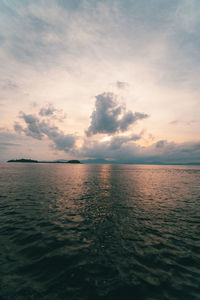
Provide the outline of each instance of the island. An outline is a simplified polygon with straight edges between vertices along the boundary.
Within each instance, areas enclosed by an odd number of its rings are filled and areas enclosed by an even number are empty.
[[[10,160],[6,161],[10,163],[12,162],[23,163],[38,163],[38,161],[37,160],[27,159],[22,158],[22,159]]]
[[[82,163],[78,160],[70,160],[66,163],[78,164]]]
[[[41,161],[29,159],[25,159],[23,158],[21,159],[15,159],[9,160],[6,162],[11,163],[57,163],[61,164],[59,163],[66,164],[66,163],[73,164],[80,164],[82,163],[78,160],[74,160],[64,161],[66,160],[62,161],[64,160],[50,161]]]

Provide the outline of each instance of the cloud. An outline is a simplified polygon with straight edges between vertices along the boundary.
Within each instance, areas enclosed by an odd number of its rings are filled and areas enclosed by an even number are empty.
[[[165,140],[162,140],[155,143],[150,146],[143,149],[143,156],[153,161],[176,162],[185,162],[196,161],[200,161],[200,142],[189,142],[181,143],[169,142]]]
[[[160,163],[158,162],[168,163],[200,162],[200,142],[193,142],[181,143],[169,142],[166,140],[160,140],[146,147],[138,145],[137,141],[142,138],[143,133],[128,135],[116,135],[116,134],[109,139],[103,140],[91,139],[86,136],[85,135],[82,146],[77,147],[76,142],[77,136],[70,134],[65,134],[56,126],[49,121],[35,115],[22,113],[21,111],[20,119],[24,121],[25,125],[21,123],[15,123],[15,131],[18,133],[23,133],[27,136],[30,136],[38,140],[42,140],[46,138],[53,142],[53,148],[71,154],[79,159],[83,158],[104,159],[112,160],[113,162],[130,163]],[[5,144],[0,146],[4,148],[8,146],[9,140],[3,140]],[[118,115],[119,108],[118,106],[113,109],[118,112],[113,115]]]
[[[19,144],[14,143],[10,143],[0,142],[1,147],[2,146],[7,146],[5,147],[10,146],[19,146]]]
[[[140,147],[134,142],[142,138],[142,134],[143,133],[136,135],[123,136],[121,135],[112,137],[110,140],[102,141],[96,140],[92,140],[85,138],[83,145],[79,149],[75,149],[75,152],[76,156],[81,157],[90,158],[105,159],[109,159],[119,161],[123,161],[130,158],[133,154],[137,152]]]
[[[21,124],[17,122],[14,124],[14,128],[17,133],[25,133],[25,135],[30,136],[36,139],[41,140],[46,137],[47,137],[52,141],[55,148],[55,149],[60,150],[64,150],[62,151],[68,152],[74,147],[76,139],[75,135],[69,134],[65,134],[56,126],[52,125],[49,121],[50,120],[40,120],[40,118],[35,115],[29,114],[27,114],[23,112],[21,112],[19,117],[24,121],[26,126],[25,127]]]
[[[155,143],[155,145],[156,148],[164,148],[164,146],[165,146],[167,142],[165,140],[161,140]]]
[[[124,88],[128,87],[128,83],[126,82],[118,81],[117,80],[116,85],[119,89],[126,89]]]
[[[53,141],[55,143],[57,151],[58,150],[62,150],[66,152],[70,152],[68,151],[73,148],[75,144],[75,141],[76,139],[74,135],[67,135],[60,133],[58,133],[58,134],[54,136]]]
[[[49,107],[44,107],[40,109],[39,114],[41,116],[50,116],[54,114],[57,110],[56,108],[55,108],[51,105],[47,106]]]
[[[131,137],[125,137],[119,136],[121,137],[113,137],[111,140],[107,141],[100,142],[99,140],[91,140],[85,139],[85,140],[81,148],[77,149],[76,150],[76,156],[81,157],[92,159],[107,159],[118,162],[123,162],[131,160],[131,159],[138,157],[140,149],[140,147],[133,141]]]
[[[141,134],[139,135],[123,136],[119,136],[113,137],[110,141],[110,146],[109,144],[110,149],[118,149],[123,145],[128,143],[132,141],[136,141],[141,139]]]
[[[76,155],[93,159],[106,159],[114,161],[112,162],[131,163],[157,163],[161,162],[166,163],[175,163],[196,162],[200,162],[200,142],[186,143],[181,143],[179,144],[172,142],[161,140],[147,147],[143,147],[134,142],[135,139],[130,137],[115,137],[109,141],[101,142],[96,140],[91,141],[85,140],[84,144],[76,153]]]
[[[91,123],[86,133],[88,137],[93,135],[99,133],[113,134],[121,131],[122,132],[126,131],[130,125],[134,124],[138,120],[143,119],[148,117],[148,115],[143,113],[138,113],[140,112],[133,113],[130,111],[127,112],[125,106],[119,105],[117,101],[117,97],[112,93],[103,93],[97,96],[96,95],[95,109],[91,116]]]
[[[168,123],[171,125],[176,125],[181,121],[177,120],[174,120]]]
[[[102,57],[110,61],[116,56],[114,63],[127,60],[129,64],[129,69],[133,68],[132,60],[138,61],[138,56],[144,61],[148,60],[153,68],[158,67],[158,76],[161,82],[168,80],[172,84],[185,84],[185,81],[198,81],[199,67],[199,1],[195,0],[173,1],[151,1],[150,4],[147,0],[133,1],[125,1],[121,0],[111,1],[61,1],[41,0],[39,1],[27,1],[14,6],[11,1],[1,1],[0,6],[2,32],[0,38],[3,53],[7,59],[14,58],[14,60],[35,66],[38,61],[46,67],[50,65],[54,68],[60,64],[63,65],[63,57],[68,58],[64,65],[69,65],[73,69],[72,61],[78,60],[76,64],[80,67],[80,56],[88,56],[91,60],[94,55],[102,65]],[[118,87],[123,88],[123,81],[118,81]],[[79,3],[72,8],[69,3]]]
[[[0,128],[0,161],[5,161],[11,158],[14,158],[20,154],[18,153],[23,153],[23,152],[27,145],[29,141],[29,139],[25,136],[19,134],[5,128]]]
[[[197,120],[191,120],[187,121],[179,120],[174,120],[168,123],[171,125],[180,125],[184,126],[182,125],[186,126],[190,126],[197,122]]]
[[[10,147],[15,147],[18,146],[16,147],[20,146],[20,144],[7,142],[0,142],[0,148],[1,150],[5,150],[9,148]]]
[[[0,138],[1,144],[8,145],[18,145],[19,143],[19,136],[18,136],[14,133],[5,128],[0,128]]]
[[[141,139],[142,133],[129,135],[120,135],[117,133],[126,131],[130,125],[141,119],[146,118],[147,114],[127,112],[125,106],[119,105],[116,97],[111,93],[104,93],[96,97],[96,110],[93,112],[92,123],[96,127],[91,128],[92,124],[90,127],[88,136],[97,132],[108,133],[115,134],[106,145],[108,150],[112,152],[134,141]],[[39,109],[38,114],[28,114],[21,111],[18,118],[22,121],[15,122],[14,127],[15,132],[19,134],[24,134],[35,139],[40,140],[47,138],[53,142],[54,149],[64,151],[76,155],[80,154],[84,156],[85,151],[87,156],[89,149],[87,146],[87,151],[83,150],[85,146],[80,146],[78,150],[76,143],[77,136],[71,134],[66,134],[55,125],[53,118],[58,112],[63,114],[63,111],[56,108],[53,105],[49,104],[48,105]],[[92,150],[92,148],[88,138],[86,136],[83,145],[89,145]],[[99,143],[94,141],[99,149],[106,144],[103,143]],[[104,151],[102,151],[103,156]]]
[[[4,79],[0,81],[0,86],[2,90],[14,90],[19,89],[19,87],[16,83],[9,79]]]
[[[24,133],[28,136],[30,136],[37,139],[41,140],[44,135],[44,133],[43,133],[45,125],[46,125],[45,122],[40,122],[38,118],[35,116],[31,114],[26,114],[22,112],[20,114],[20,118],[24,120],[27,126],[28,127],[23,129],[21,125],[19,124],[15,124],[15,129],[17,129],[17,132],[24,131]]]
[[[66,118],[66,114],[64,113],[62,109],[58,109],[53,106],[52,104],[49,104],[45,106],[40,109],[39,114],[40,116],[45,117],[50,117],[54,119],[56,119],[60,121],[62,121]]]

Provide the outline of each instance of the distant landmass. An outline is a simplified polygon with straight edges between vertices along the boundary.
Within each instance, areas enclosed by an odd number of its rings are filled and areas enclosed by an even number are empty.
[[[85,160],[80,161],[85,164],[128,164],[145,165],[186,165],[190,166],[196,165],[200,165],[200,162],[171,162],[153,161],[147,161],[149,162],[141,161],[118,161],[103,159],[89,159]]]
[[[23,159],[10,160],[6,161],[10,163],[10,162],[25,163],[38,163],[38,161],[36,160],[29,159],[25,159],[21,158]]]
[[[21,158],[23,159],[8,160],[7,162],[11,163],[15,162],[13,163],[62,163],[66,164],[65,163],[75,164],[79,164],[82,163],[78,160],[71,160],[67,161],[63,160],[51,161],[41,161],[29,159],[27,159]]]
[[[21,159],[15,159],[9,160],[6,162],[13,163],[38,163],[65,164],[133,164],[156,165],[187,165],[191,166],[196,165],[200,165],[200,162],[158,162],[154,161],[150,162],[138,161],[132,162],[134,161],[118,161],[102,159],[89,159],[80,161],[78,160],[66,160],[62,159],[54,161],[41,161],[29,159],[25,159],[23,158]]]
[[[70,160],[66,163],[78,164],[82,163],[78,160]]]
[[[70,161],[62,160],[58,160],[56,161],[37,161],[40,163],[53,163],[66,164],[66,163],[73,164],[80,164],[82,163],[78,160],[68,160]]]

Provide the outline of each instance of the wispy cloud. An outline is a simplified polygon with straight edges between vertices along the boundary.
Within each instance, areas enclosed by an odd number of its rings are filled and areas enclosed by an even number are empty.
[[[9,79],[3,79],[0,81],[0,85],[1,89],[8,91],[15,90],[17,90],[19,87],[17,83]]]

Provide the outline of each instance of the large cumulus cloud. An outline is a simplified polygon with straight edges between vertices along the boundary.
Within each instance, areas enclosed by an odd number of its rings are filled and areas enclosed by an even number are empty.
[[[144,119],[148,117],[148,115],[144,113],[137,112],[133,113],[130,111],[126,111],[126,108],[123,106],[118,104],[116,96],[112,93],[103,93],[97,96],[96,95],[95,109],[91,116],[91,124],[86,132],[87,136],[91,136],[98,133],[113,134],[121,131],[122,132],[126,131],[129,127],[129,126],[133,124],[138,120]]]

